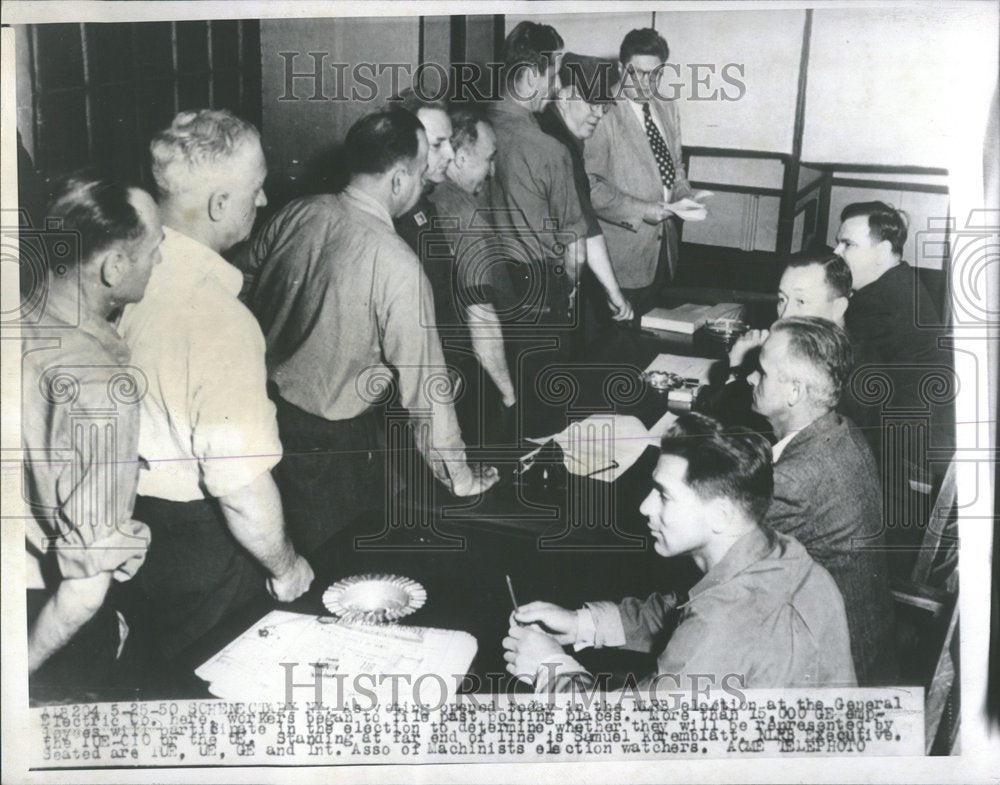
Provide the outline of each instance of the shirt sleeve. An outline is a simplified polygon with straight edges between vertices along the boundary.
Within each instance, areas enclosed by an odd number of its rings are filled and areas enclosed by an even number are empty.
[[[558,258],[561,254],[556,245],[587,238],[587,227],[576,190],[569,152],[558,142],[548,139],[537,161],[522,157],[512,159],[505,171],[505,189],[513,207],[519,209],[540,239],[549,258]],[[545,226],[547,222],[555,221],[555,226]]]
[[[380,290],[376,305],[383,350],[387,362],[395,368],[399,377],[400,399],[413,421],[416,445],[438,479],[457,481],[468,477],[465,449],[453,404],[453,392],[434,318],[434,303],[428,282],[416,258],[409,249],[399,246],[398,257],[380,260],[377,286]]]
[[[83,372],[76,375],[77,397],[69,402],[52,404],[50,412],[50,447],[71,453],[72,459],[64,462],[56,478],[56,497],[58,506],[48,547],[54,551],[63,578],[85,578],[117,570],[132,558],[129,571],[132,575],[142,563],[149,541],[149,529],[143,524],[130,524],[137,480],[138,406],[131,404],[117,404],[112,427],[102,426],[100,417],[89,422],[83,416],[77,424],[70,417],[70,409],[83,413],[108,411],[108,390],[115,380],[104,374]],[[53,443],[68,436],[71,444]]]
[[[198,340],[190,342],[188,364],[190,375],[192,453],[198,461],[203,484],[211,497],[224,497],[245,487],[278,463],[282,454],[274,405],[266,395],[265,342],[257,322],[243,306],[236,302],[235,307],[205,315],[197,330]]]

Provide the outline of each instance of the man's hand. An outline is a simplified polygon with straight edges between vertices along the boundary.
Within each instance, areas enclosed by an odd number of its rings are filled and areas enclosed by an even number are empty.
[[[707,216],[707,208],[702,204],[690,197],[686,197],[678,201],[667,205],[669,211],[676,215],[685,221],[699,221],[704,220]]]
[[[643,214],[643,220],[648,223],[653,224],[659,223],[666,219],[672,212],[671,206],[666,201],[650,202]]]
[[[768,337],[769,331],[765,329],[762,330],[754,329],[741,336],[734,344],[729,353],[729,362],[730,368],[737,368],[743,364],[748,352],[761,346]]]
[[[706,200],[714,196],[714,192],[707,190],[699,190],[694,192],[691,198],[696,201],[703,204]]]
[[[634,313],[632,305],[628,299],[619,290],[616,294],[609,296],[608,302],[612,315],[613,321],[631,321],[634,317]]]
[[[478,495],[488,490],[499,482],[500,476],[499,472],[494,466],[470,465],[468,475],[460,481],[452,481],[452,493],[456,496],[465,497]]]
[[[552,603],[537,601],[518,607],[511,616],[515,622],[522,625],[540,625],[541,629],[554,637],[556,641],[562,645],[570,645],[576,641],[577,635],[578,618],[576,611],[566,609]]]
[[[540,668],[553,656],[562,654],[562,648],[555,637],[531,627],[512,625],[507,636],[502,643],[505,650],[504,658],[507,663],[506,670],[521,680],[533,684],[535,676]]]
[[[302,555],[297,555],[290,569],[280,575],[273,576],[267,580],[267,589],[273,598],[280,602],[291,602],[306,592],[315,578],[312,568]]]
[[[118,582],[124,582],[131,579],[145,560],[147,548],[150,541],[151,535],[149,528],[145,523],[131,519],[122,526],[122,531],[134,539],[135,549],[131,551],[126,551],[127,555],[112,573],[113,579]]]

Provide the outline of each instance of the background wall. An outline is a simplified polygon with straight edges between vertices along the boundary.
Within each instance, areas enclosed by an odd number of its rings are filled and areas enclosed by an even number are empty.
[[[350,126],[363,115],[383,105],[390,95],[391,72],[385,70],[381,76],[373,76],[366,69],[362,76],[378,84],[376,95],[368,99],[372,89],[351,76],[352,68],[361,63],[387,64],[400,63],[408,65],[410,73],[418,63],[420,44],[420,17],[386,17],[382,18],[306,19],[261,20],[262,138],[277,202],[284,192],[310,191],[337,185],[343,169],[338,159],[339,148]],[[313,100],[315,82],[310,79],[294,79],[294,100],[280,100],[286,93],[286,64],[279,52],[295,52],[294,72],[312,74],[314,67],[310,52],[326,53],[320,96]],[[348,63],[346,80],[340,85],[334,63]],[[399,71],[399,90],[411,85],[409,77]],[[331,100],[338,96],[350,96],[352,90],[358,90],[358,100]]]

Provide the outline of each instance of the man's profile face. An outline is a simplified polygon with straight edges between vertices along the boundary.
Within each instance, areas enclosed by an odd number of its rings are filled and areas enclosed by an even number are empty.
[[[447,113],[439,109],[424,108],[418,111],[418,118],[425,128],[428,148],[426,181],[434,183],[444,182],[446,170],[454,155],[450,140],[452,135],[452,128],[450,119]]]
[[[259,139],[251,138],[243,142],[226,164],[228,173],[225,183],[225,187],[229,194],[224,249],[231,247],[250,236],[258,209],[266,205],[267,201],[263,188],[267,173],[265,157]]]
[[[129,201],[138,213],[143,229],[142,235],[134,241],[124,244],[122,250],[131,263],[126,274],[119,284],[117,295],[121,303],[133,303],[141,301],[152,273],[153,267],[161,261],[160,246],[164,238],[164,234],[156,205],[152,198],[143,190],[135,188],[129,190]]]
[[[850,217],[842,223],[838,232],[835,253],[845,261],[851,271],[855,290],[860,289],[878,278],[881,271],[879,264],[883,256],[880,244],[874,241],[871,234],[867,215]]]
[[[476,142],[467,144],[455,153],[455,157],[448,169],[448,177],[469,193],[474,194],[480,193],[487,179],[494,174],[497,149],[495,133],[491,127],[485,123],[480,122],[476,124],[477,136]]]
[[[834,292],[827,282],[825,268],[819,264],[811,264],[806,266],[786,268],[779,284],[777,318],[800,316],[821,317],[837,324],[841,324],[848,300]]]
[[[787,387],[788,380],[784,372],[784,364],[788,354],[787,337],[781,332],[771,334],[762,346],[759,357],[759,369],[750,375],[747,380],[753,387],[753,410],[773,421],[773,417],[782,415],[788,407]]]
[[[560,105],[562,109],[562,117],[568,129],[573,136],[581,140],[589,139],[595,131],[609,104],[599,103],[588,103],[575,88],[565,87],[560,92]]]
[[[634,55],[627,63],[622,63],[623,75],[621,91],[624,96],[630,100],[645,103],[653,98],[659,81],[662,76],[664,61],[655,55]]]
[[[710,501],[703,499],[686,481],[688,462],[685,458],[673,455],[661,455],[653,474],[654,486],[640,507],[640,512],[645,515],[654,543],[654,550],[661,556],[670,557],[688,553],[697,554],[708,542],[711,531],[711,521],[714,508]]]

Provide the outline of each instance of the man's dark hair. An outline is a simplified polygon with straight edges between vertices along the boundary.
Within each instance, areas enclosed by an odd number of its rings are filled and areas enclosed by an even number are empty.
[[[785,268],[803,268],[815,265],[821,266],[824,271],[826,284],[837,296],[849,298],[853,284],[853,278],[848,265],[842,258],[834,254],[793,256],[788,261]]]
[[[474,106],[464,105],[459,107],[452,107],[449,112],[452,126],[452,136],[451,141],[452,147],[456,151],[468,145],[475,145],[479,137],[478,123],[492,126],[485,112]]]
[[[129,187],[118,181],[103,177],[91,171],[81,171],[68,176],[59,186],[45,213],[47,217],[61,219],[63,231],[76,233],[79,239],[81,253],[78,259],[58,258],[58,264],[73,264],[89,261],[96,255],[118,242],[133,242],[142,236],[145,228],[139,214],[129,200]]]
[[[908,233],[908,221],[905,213],[892,207],[880,201],[853,203],[844,208],[841,214],[841,223],[851,218],[862,216],[867,216],[870,235],[875,244],[884,240],[889,241],[894,255],[902,256],[903,250]]]
[[[383,174],[401,161],[412,161],[419,151],[418,131],[424,128],[414,113],[394,107],[389,109],[373,112],[356,121],[348,131],[345,140],[345,153],[352,175],[363,174]]]
[[[771,337],[780,333],[787,335],[789,360],[807,363],[813,369],[806,380],[814,401],[832,411],[838,404],[853,367],[853,353],[846,331],[833,323],[820,317],[789,317],[775,322],[771,328]]]
[[[409,87],[400,92],[399,96],[391,100],[395,102],[395,105],[408,111],[415,115],[422,109],[428,109],[439,110],[444,112],[448,111],[447,105],[441,100],[424,98],[420,93],[412,87]]]
[[[521,73],[528,67],[535,69],[540,74],[545,74],[552,63],[552,53],[563,48],[563,40],[554,27],[525,20],[519,23],[507,36],[501,50],[501,59],[504,64],[504,83],[508,90],[514,84]]]
[[[661,454],[678,456],[688,462],[684,481],[704,499],[724,497],[740,504],[755,521],[761,521],[768,508],[773,494],[773,471],[769,444],[761,435],[741,426],[725,427],[715,419],[698,413],[688,413],[680,416],[661,441]]]
[[[620,46],[619,59],[624,66],[635,56],[640,55],[650,55],[658,57],[661,61],[666,61],[669,56],[669,47],[665,39],[654,28],[641,28],[630,31],[624,38]]]

